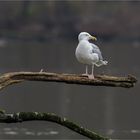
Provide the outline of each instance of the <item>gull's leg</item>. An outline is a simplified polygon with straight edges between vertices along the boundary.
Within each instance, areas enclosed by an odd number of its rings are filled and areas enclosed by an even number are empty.
[[[92,65],[92,75],[94,78],[94,65]]]
[[[92,66],[92,70],[91,75],[88,75],[89,79],[94,79],[94,63]]]
[[[88,76],[88,65],[86,65],[86,73],[82,74],[84,76]]]
[[[86,73],[84,74],[88,75],[88,65],[86,65]]]

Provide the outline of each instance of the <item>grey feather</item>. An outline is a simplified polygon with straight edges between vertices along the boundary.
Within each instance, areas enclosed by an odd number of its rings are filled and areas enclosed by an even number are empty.
[[[99,47],[94,44],[90,43],[91,44],[93,48],[92,53],[97,53],[99,57],[99,60],[103,60],[103,58],[100,50]]]

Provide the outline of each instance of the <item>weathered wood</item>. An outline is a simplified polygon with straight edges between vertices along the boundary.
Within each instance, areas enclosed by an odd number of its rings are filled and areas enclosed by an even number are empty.
[[[109,139],[102,136],[81,126],[80,126],[77,124],[65,118],[62,118],[53,113],[48,113],[32,112],[21,112],[10,114],[4,113],[6,112],[1,110],[0,113],[0,123],[16,123],[21,122],[19,123],[26,121],[33,121],[37,120],[42,121],[49,121],[59,124],[72,130],[76,132],[93,140],[109,140]]]
[[[120,87],[129,88],[134,86],[137,81],[135,77],[130,75],[126,77],[118,77],[106,75],[99,75],[95,76],[95,79],[90,79],[87,77],[82,75],[72,74],[61,74],[45,72],[12,72],[10,73],[6,73],[1,75],[0,78],[0,90],[1,90],[6,87],[12,84],[19,83],[27,80],[30,81],[42,81],[57,82],[61,82],[69,84],[79,84],[84,85],[99,86],[103,86]]]

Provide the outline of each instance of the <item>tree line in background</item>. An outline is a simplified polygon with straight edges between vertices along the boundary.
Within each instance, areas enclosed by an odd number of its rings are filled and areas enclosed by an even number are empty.
[[[140,8],[139,9],[140,2],[133,2],[128,1],[124,2],[118,1],[120,2],[88,1],[74,1],[70,0],[62,1],[33,1],[27,0],[29,1],[0,1],[0,37],[18,39],[46,41],[46,40],[50,41],[56,38],[60,38],[58,39],[64,38],[69,40],[82,31],[87,31],[96,35],[101,36],[106,40],[118,38],[128,39],[133,38],[140,39],[139,32],[140,24],[140,20],[139,16]]]

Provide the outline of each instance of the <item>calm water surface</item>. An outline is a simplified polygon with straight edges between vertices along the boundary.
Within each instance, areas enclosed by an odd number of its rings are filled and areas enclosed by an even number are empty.
[[[139,110],[140,102],[139,103],[140,95],[139,93],[140,87],[138,82],[134,88],[129,89],[106,87],[97,87],[74,85],[68,85],[60,83],[32,82],[27,82],[20,84],[11,86],[1,91],[0,98],[0,108],[4,109],[8,112],[29,111],[52,112],[65,117],[82,125],[89,129],[114,139],[140,139],[140,126],[139,122],[140,114]],[[21,42],[14,42],[10,41],[0,47],[0,73],[15,71],[39,71],[43,68],[46,71],[62,73],[84,73],[85,67],[77,62],[74,53],[77,42],[53,43]],[[127,76],[128,74],[132,74],[136,76],[139,81],[140,75],[140,54],[140,47],[139,43],[123,43],[121,44],[117,42],[113,43],[108,43],[98,42],[103,53],[104,58],[110,63],[106,66],[94,69],[96,74],[106,74],[122,76]],[[86,139],[86,138],[59,125],[47,122],[25,122],[27,123],[11,124],[0,124],[0,139],[29,139],[33,138],[40,139]]]

